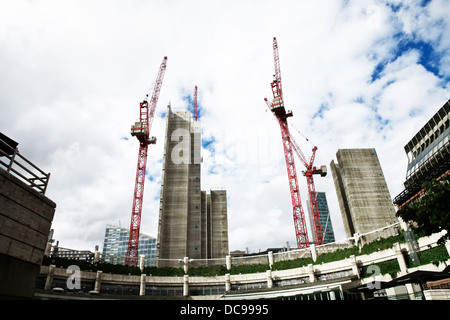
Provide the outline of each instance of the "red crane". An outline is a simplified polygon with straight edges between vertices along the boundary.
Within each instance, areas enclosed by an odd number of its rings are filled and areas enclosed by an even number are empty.
[[[167,63],[167,57],[164,57],[159,69],[156,79],[153,86],[153,91],[149,102],[147,101],[148,95],[140,104],[140,121],[131,126],[131,135],[136,137],[139,141],[139,149],[137,167],[131,217],[128,245],[125,261],[125,265],[137,265],[138,257],[138,247],[140,227],[144,190],[145,177],[148,149],[148,144],[156,144],[156,138],[149,136],[160,91]]]
[[[291,140],[291,136],[286,118],[293,116],[292,111],[285,109],[282,93],[282,89],[280,67],[277,41],[275,37],[273,39],[273,49],[275,70],[274,79],[271,85],[273,95],[273,99],[271,103],[265,98],[266,103],[277,119],[280,126],[283,146],[290,190],[293,209],[293,215],[296,238],[298,248],[302,248],[309,247],[309,242],[306,225],[305,216],[301,202],[299,186],[297,176]]]
[[[324,240],[323,236],[322,227],[320,221],[319,211],[317,202],[317,198],[313,176],[315,174],[320,174],[323,178],[327,173],[326,166],[322,165],[319,169],[314,166],[313,165],[315,158],[315,154],[317,150],[317,146],[314,146],[312,150],[312,155],[309,162],[306,159],[304,155],[296,142],[291,135],[291,143],[293,148],[300,160],[306,168],[306,171],[302,171],[302,175],[306,176],[310,203],[310,207],[312,216],[314,232],[315,242],[318,245],[324,244]]]
[[[195,86],[194,96],[193,101],[193,117],[196,122],[197,120],[197,86]]]

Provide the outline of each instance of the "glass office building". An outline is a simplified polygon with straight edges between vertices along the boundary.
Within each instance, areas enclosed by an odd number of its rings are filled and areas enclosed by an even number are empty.
[[[322,231],[324,241],[325,245],[327,243],[335,242],[335,238],[333,229],[330,217],[330,214],[327,201],[325,192],[316,192],[317,202],[319,211],[319,215]],[[312,221],[312,217],[310,205],[310,201],[307,199],[307,207],[310,219],[310,226],[312,233],[314,229],[314,225]]]
[[[124,264],[125,258],[127,251],[129,236],[129,229],[111,225],[107,225],[103,244],[102,259],[106,262],[117,264]],[[141,233],[139,237],[138,252],[139,256],[144,255],[145,257],[145,266],[156,266],[156,238]]]

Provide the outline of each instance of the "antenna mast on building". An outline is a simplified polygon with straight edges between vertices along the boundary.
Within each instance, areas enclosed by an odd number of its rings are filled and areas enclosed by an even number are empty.
[[[193,102],[193,117],[196,122],[197,120],[197,86],[195,86]]]
[[[149,102],[147,101],[148,95],[140,104],[140,121],[131,126],[131,135],[136,137],[140,142],[139,149],[135,185],[133,200],[127,252],[125,262],[126,265],[137,265],[138,253],[138,247],[142,207],[144,191],[145,175],[148,151],[148,144],[156,144],[156,137],[150,137],[149,135],[154,116],[155,111],[166,67],[167,57],[164,57],[159,69],[156,80],[153,86],[153,91]]]

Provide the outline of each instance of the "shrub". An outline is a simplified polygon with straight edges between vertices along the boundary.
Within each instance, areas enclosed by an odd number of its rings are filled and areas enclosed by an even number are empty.
[[[385,261],[376,264],[380,269],[380,275],[389,274],[393,277],[395,276],[398,271],[400,271],[400,267],[396,258],[391,260]],[[367,272],[367,270],[370,266],[370,265],[362,268],[361,273],[361,278],[362,278],[368,277],[376,275],[372,272],[372,273]]]
[[[304,266],[306,266],[313,263],[313,259],[309,257],[310,258],[299,258],[292,260],[288,260],[278,261],[273,263],[272,270],[283,270],[297,268]]]
[[[358,255],[359,253],[359,249],[358,245],[353,247],[344,249],[338,249],[335,251],[327,253],[320,254],[317,258],[315,264],[327,263],[328,262],[336,261],[348,258],[352,255]]]
[[[182,276],[184,275],[184,271],[182,268],[166,267],[145,267],[142,273],[147,275],[158,276]]]
[[[208,267],[204,267],[190,268],[188,271],[188,275],[191,276],[209,276],[224,275],[229,272],[228,271],[225,266],[220,266]]]
[[[244,274],[261,272],[265,272],[270,269],[268,264],[250,264],[246,265],[240,265],[232,266],[230,270],[230,274]]]

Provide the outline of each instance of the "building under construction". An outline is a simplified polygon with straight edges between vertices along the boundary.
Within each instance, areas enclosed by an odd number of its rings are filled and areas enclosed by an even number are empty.
[[[166,120],[165,142],[163,160],[157,250],[158,266],[176,266],[178,260],[187,257],[191,259],[209,259],[226,257],[228,253],[227,195],[225,190],[212,190],[208,193],[201,190],[201,122],[193,119],[189,111],[173,112],[170,105],[167,107]]]

